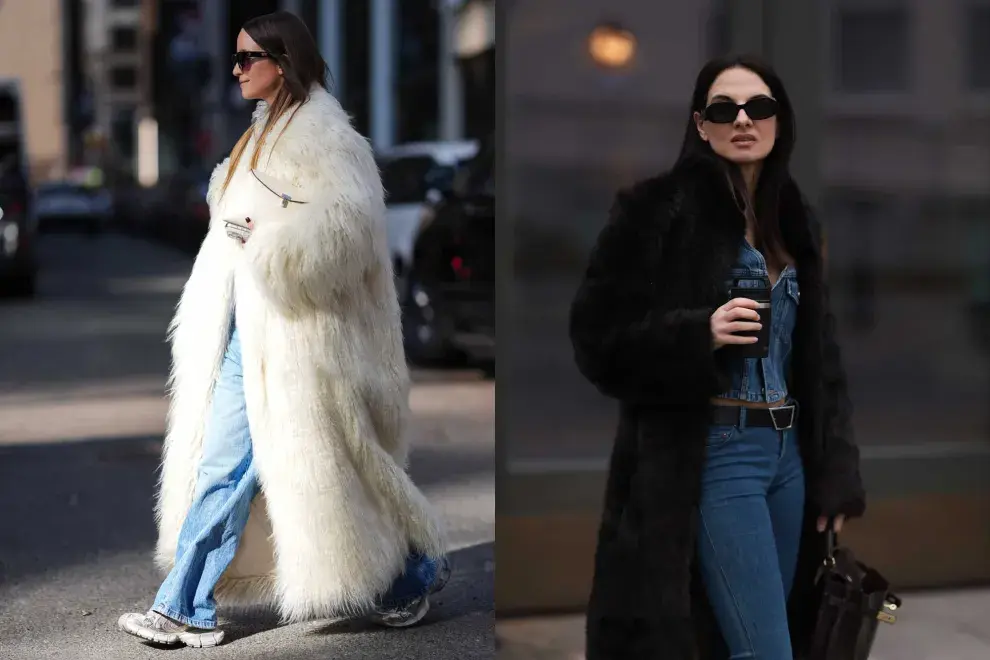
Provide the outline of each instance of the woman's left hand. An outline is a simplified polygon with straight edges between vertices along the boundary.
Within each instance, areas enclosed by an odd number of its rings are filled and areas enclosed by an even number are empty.
[[[834,532],[839,533],[842,529],[845,517],[842,513],[834,517],[833,528]],[[817,528],[818,532],[825,532],[828,522],[828,517],[824,516],[820,516],[817,520]]]

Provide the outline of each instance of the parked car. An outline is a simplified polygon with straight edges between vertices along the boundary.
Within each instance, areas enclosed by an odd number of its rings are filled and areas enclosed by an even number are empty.
[[[474,157],[478,150],[478,141],[411,142],[390,148],[378,154],[387,204],[386,218],[389,250],[392,257],[397,287],[401,297],[406,294],[408,287],[408,275],[412,264],[413,248],[420,220],[425,207],[440,200],[445,192],[449,191],[458,167],[464,162]]]
[[[32,297],[35,292],[38,269],[38,261],[36,251],[36,227],[29,212],[29,195],[26,184],[20,185],[13,184],[9,181],[0,181],[0,288],[3,292],[22,297]]]
[[[407,291],[402,298],[404,339],[409,360],[419,364],[453,364],[470,361],[490,368],[494,364],[495,336],[495,187],[493,146],[489,143],[472,161],[464,165],[450,191],[423,211],[418,228]]]
[[[111,220],[114,210],[113,197],[106,187],[90,188],[80,183],[68,181],[59,181],[40,185],[37,190],[34,202],[35,207],[34,214],[37,220],[39,232],[43,233],[64,232],[81,232],[91,236],[99,235],[105,231]]]
[[[209,210],[205,200],[211,171],[201,167],[191,167],[175,172],[160,182],[152,193],[147,221],[150,225],[146,233],[193,255],[197,252],[209,228]]]

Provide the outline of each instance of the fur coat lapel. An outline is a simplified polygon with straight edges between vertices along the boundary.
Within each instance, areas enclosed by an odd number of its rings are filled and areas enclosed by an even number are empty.
[[[170,406],[156,513],[159,531],[155,560],[164,571],[173,566],[177,537],[193,495],[206,418],[234,314],[241,339],[244,387],[256,465],[261,487],[236,556],[215,591],[221,604],[231,606],[275,605],[287,621],[365,612],[403,568],[405,555],[414,548],[436,557],[444,552],[443,534],[430,506],[405,473],[408,447],[404,432],[409,381],[401,342],[399,312],[385,240],[383,190],[368,142],[354,130],[336,99],[315,86],[308,101],[277,122],[259,154],[258,169],[293,185],[306,195],[307,204],[290,205],[284,218],[253,217],[256,228],[245,246],[224,235],[225,201],[252,193],[244,187],[257,184],[246,172],[268,110],[262,102],[256,111],[254,132],[227,190],[221,195],[230,159],[216,167],[208,187],[212,221],[168,331],[174,360],[169,382]]]

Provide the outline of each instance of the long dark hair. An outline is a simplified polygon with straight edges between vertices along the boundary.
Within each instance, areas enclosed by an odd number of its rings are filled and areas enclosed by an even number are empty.
[[[745,55],[710,60],[699,72],[692,97],[685,135],[675,168],[691,161],[704,160],[717,163],[727,173],[734,196],[744,215],[753,221],[756,246],[772,265],[779,267],[787,260],[787,254],[783,244],[778,211],[781,188],[790,180],[789,163],[796,139],[796,127],[793,108],[780,78],[769,64],[754,56]],[[693,113],[704,111],[709,91],[716,78],[725,70],[738,67],[752,71],[763,80],[778,103],[776,140],[773,148],[763,161],[752,204],[738,165],[718,156],[707,142],[700,138]]]
[[[291,108],[307,100],[313,84],[318,84],[327,91],[329,72],[328,67],[306,25],[294,14],[284,11],[277,11],[250,19],[242,28],[260,47],[270,54],[283,71],[283,82],[268,111],[265,125],[252,154],[251,168],[257,167],[260,152],[276,122]],[[232,150],[229,169],[221,191],[226,190],[254,130],[253,125],[245,131]]]

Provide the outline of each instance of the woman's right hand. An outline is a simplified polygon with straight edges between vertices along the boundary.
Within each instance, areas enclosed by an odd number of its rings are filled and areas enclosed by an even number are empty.
[[[734,333],[749,331],[758,331],[763,327],[759,321],[758,303],[752,299],[744,298],[733,298],[714,312],[710,319],[710,324],[715,350],[730,344],[740,345],[757,343],[758,337],[752,336],[738,336]]]

